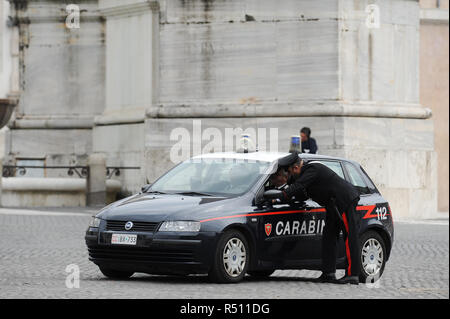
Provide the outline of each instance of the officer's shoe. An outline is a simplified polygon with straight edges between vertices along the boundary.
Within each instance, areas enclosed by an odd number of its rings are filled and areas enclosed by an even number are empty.
[[[325,283],[336,283],[337,281],[337,279],[335,273],[322,273],[322,275],[318,278],[314,279],[314,282]]]
[[[359,277],[357,276],[350,276],[346,275],[338,280],[337,281],[338,284],[349,284],[358,285],[359,283]]]

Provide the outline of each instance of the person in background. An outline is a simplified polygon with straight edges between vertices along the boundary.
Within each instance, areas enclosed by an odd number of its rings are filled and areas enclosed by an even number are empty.
[[[301,139],[301,149],[302,153],[317,154],[318,148],[315,139],[311,137],[311,129],[307,127],[303,127],[305,128],[302,128],[300,133]]]

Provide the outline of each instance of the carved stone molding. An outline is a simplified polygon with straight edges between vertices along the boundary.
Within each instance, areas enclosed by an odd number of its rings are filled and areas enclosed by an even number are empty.
[[[0,99],[0,129],[7,125],[13,113],[14,109],[17,105],[19,100],[15,97],[10,97],[6,99]]]
[[[418,119],[426,119],[431,118],[432,114],[431,110],[416,104],[387,103],[365,102],[357,102],[327,101],[323,102],[311,101],[301,101],[275,102],[266,101],[262,102],[241,104],[237,103],[208,103],[208,104],[196,102],[187,104],[177,103],[166,103],[149,107],[146,112],[147,118],[231,118],[254,117],[338,117],[342,116],[349,117],[403,118]]]

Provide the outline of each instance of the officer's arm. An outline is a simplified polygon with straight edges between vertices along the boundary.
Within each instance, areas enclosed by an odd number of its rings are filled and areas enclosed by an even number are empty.
[[[309,198],[306,189],[314,183],[317,177],[317,169],[315,166],[311,166],[308,170],[303,173],[300,177],[283,192],[285,199],[291,199],[294,195],[298,201],[304,201]]]

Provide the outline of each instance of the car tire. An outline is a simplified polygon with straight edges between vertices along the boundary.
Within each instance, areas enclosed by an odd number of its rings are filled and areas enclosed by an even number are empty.
[[[360,283],[374,283],[380,279],[383,273],[385,267],[386,261],[386,245],[383,238],[377,231],[369,230],[363,234],[360,238]]]
[[[276,270],[255,270],[253,271],[248,271],[248,273],[251,277],[260,278],[266,278],[271,276],[275,271]]]
[[[99,267],[99,268],[103,275],[109,278],[114,279],[127,279],[131,277],[134,273],[135,272],[127,271],[121,271],[113,269],[101,267]]]
[[[217,283],[236,283],[241,281],[244,277],[247,271],[250,260],[250,251],[247,239],[242,233],[236,230],[231,230],[224,233],[219,240],[214,255],[214,259],[212,267],[209,273],[210,280]]]

